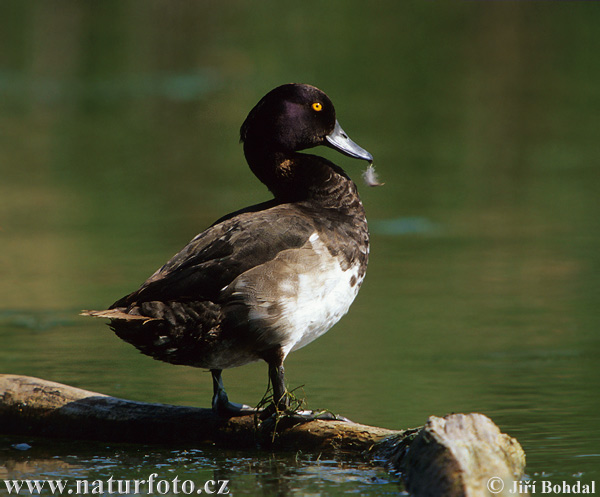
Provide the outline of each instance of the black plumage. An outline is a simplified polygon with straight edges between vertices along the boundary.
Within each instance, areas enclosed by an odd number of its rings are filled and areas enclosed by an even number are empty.
[[[241,138],[249,167],[274,195],[272,200],[229,214],[198,235],[135,291],[117,301],[107,311],[85,311],[88,315],[109,318],[111,327],[119,337],[155,359],[210,369],[213,373],[215,389],[212,407],[221,414],[230,415],[247,412],[248,408],[229,403],[221,382],[221,370],[262,359],[268,362],[275,400],[282,406],[287,402],[283,375],[283,361],[289,352],[306,344],[328,330],[346,311],[358,291],[366,270],[369,240],[365,213],[355,185],[340,167],[321,157],[299,151],[319,145],[327,145],[353,157],[372,161],[372,156],[349,139],[337,122],[333,105],[323,92],[309,85],[289,84],[271,90],[252,110],[241,128]]]

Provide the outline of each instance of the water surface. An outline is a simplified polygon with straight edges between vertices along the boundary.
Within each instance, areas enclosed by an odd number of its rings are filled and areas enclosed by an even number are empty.
[[[212,382],[207,372],[155,362],[116,338],[102,322],[78,317],[79,309],[103,307],[131,291],[197,233],[225,213],[268,198],[268,192],[246,169],[237,132],[249,109],[272,87],[290,81],[310,82],[327,91],[336,104],[339,120],[354,140],[373,153],[384,188],[370,189],[359,182],[363,164],[328,150],[316,150],[344,167],[359,185],[373,234],[368,276],[349,316],[318,341],[290,356],[285,365],[290,387],[303,385],[310,407],[326,407],[357,421],[392,428],[419,426],[431,415],[478,411],[487,415],[525,447],[531,478],[588,482],[599,479],[600,444],[599,401],[600,232],[599,175],[600,76],[597,10],[593,3],[493,2],[454,4],[340,1],[291,5],[275,2],[175,3],[157,0],[91,3],[4,2],[0,7],[0,365],[2,372],[31,375],[135,400],[209,406]],[[318,460],[318,455],[225,452],[203,447],[171,448],[69,443],[13,437],[0,439],[0,468],[37,477],[102,478],[113,475],[192,475],[198,481],[226,473],[235,495],[384,495],[398,492],[396,477],[355,462]],[[266,387],[266,365],[255,364],[223,374],[231,399],[253,404],[260,400]]]

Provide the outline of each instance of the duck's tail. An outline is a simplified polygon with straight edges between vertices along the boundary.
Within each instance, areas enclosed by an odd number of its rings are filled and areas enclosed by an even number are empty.
[[[88,316],[100,318],[107,318],[113,320],[118,320],[129,321],[136,320],[151,321],[157,319],[157,318],[133,314],[126,313],[122,309],[114,308],[115,309],[101,310],[100,311],[94,310],[82,310],[80,315],[84,316]]]
[[[205,367],[212,350],[219,342],[223,314],[221,306],[210,301],[192,302],[168,302],[153,301],[133,304],[129,308],[121,307],[104,310],[83,310],[80,315],[110,319],[108,324],[118,337],[135,346],[139,351],[156,359],[171,363]]]

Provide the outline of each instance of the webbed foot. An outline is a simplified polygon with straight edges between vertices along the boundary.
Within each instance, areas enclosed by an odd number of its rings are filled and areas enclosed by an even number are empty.
[[[352,421],[344,416],[335,414],[329,411],[323,410],[304,410],[300,411],[297,411],[290,414],[289,415],[296,419],[301,420],[305,422],[316,420],[326,420],[347,422],[351,423]]]
[[[310,410],[303,410],[295,411],[291,410],[283,411],[268,408],[260,413],[261,423],[261,428],[263,432],[273,434],[273,438],[276,432],[288,429],[294,426],[316,420],[330,420],[348,422],[352,422],[347,418],[340,415],[336,415],[328,411]]]

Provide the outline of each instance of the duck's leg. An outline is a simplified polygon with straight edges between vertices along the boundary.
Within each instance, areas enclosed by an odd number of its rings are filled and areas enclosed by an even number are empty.
[[[289,399],[287,390],[285,385],[283,359],[282,359],[269,363],[269,376],[273,389],[273,402],[277,409],[278,410],[285,410],[289,405]]]
[[[283,359],[283,354],[281,350],[269,359],[269,376],[273,389],[273,407],[265,409],[262,414],[263,419],[275,411],[285,411],[290,405],[290,399],[289,394],[285,385]],[[309,421],[318,419],[325,420],[332,420],[349,421],[347,418],[325,411],[300,410],[288,414],[289,417],[298,421]]]
[[[211,371],[213,382],[213,387],[212,410],[218,415],[224,417],[231,417],[247,415],[256,413],[257,409],[251,407],[244,404],[233,403],[228,400],[228,397],[224,387],[221,374],[223,370],[217,369],[212,369]]]

